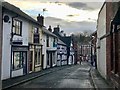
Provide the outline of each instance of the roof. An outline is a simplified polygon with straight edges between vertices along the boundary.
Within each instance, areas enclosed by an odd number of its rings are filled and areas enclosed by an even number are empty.
[[[58,40],[58,44],[65,45],[66,45],[64,42],[59,39]]]
[[[57,36],[48,30],[47,31],[46,27],[43,27],[42,29],[43,33],[47,34],[54,37],[59,38]]]
[[[97,30],[93,32],[90,36],[93,36],[97,34]]]
[[[71,41],[72,40],[71,36],[61,36],[59,32],[53,32],[54,34],[58,36],[60,40],[64,42],[67,46],[68,47],[70,47]]]
[[[17,14],[17,15],[22,17],[35,23],[39,25],[41,24],[34,19],[25,13],[21,10],[19,10],[21,9],[7,2],[2,2],[2,7],[8,10]]]
[[[66,36],[68,37],[62,37],[61,39],[69,48],[71,44],[71,39],[72,41],[71,36]]]

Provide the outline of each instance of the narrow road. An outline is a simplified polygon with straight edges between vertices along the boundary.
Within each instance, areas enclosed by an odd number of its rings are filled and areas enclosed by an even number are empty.
[[[83,62],[82,65],[72,65],[72,66],[68,68],[64,68],[63,70],[56,71],[52,73],[45,75],[30,81],[20,85],[13,87],[11,88],[89,88],[94,89],[94,87],[93,87],[91,82],[91,78],[89,74],[90,67],[87,63]]]

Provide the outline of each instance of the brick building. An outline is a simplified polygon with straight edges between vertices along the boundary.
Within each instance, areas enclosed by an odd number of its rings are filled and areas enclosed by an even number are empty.
[[[97,49],[97,55],[98,59],[97,57],[98,70],[103,77],[111,83],[115,89],[120,89],[120,2],[104,2],[104,3],[98,15],[97,33],[97,47],[100,47],[98,48]]]
[[[110,80],[115,88],[120,88],[120,2],[106,2],[106,23],[107,21],[106,26],[106,59],[107,61],[106,60],[107,64],[107,79]]]

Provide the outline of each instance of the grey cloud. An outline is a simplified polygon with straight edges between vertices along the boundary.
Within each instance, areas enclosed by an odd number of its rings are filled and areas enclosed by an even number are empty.
[[[101,6],[102,2],[70,2],[66,3],[66,4],[74,8],[86,10],[92,10],[99,9]]]
[[[70,35],[70,33],[77,33],[86,31],[90,33],[91,32],[95,31],[96,29],[96,22],[86,22],[88,21],[79,22],[71,21],[73,22],[68,22],[64,20],[52,17],[46,17],[45,20],[45,27],[46,25],[47,29],[50,24],[52,27],[53,28],[57,26],[58,25],[60,25],[61,30],[62,30],[68,35]]]

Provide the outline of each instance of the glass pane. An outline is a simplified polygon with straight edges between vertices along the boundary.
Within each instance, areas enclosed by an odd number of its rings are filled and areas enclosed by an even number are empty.
[[[14,69],[18,69],[22,68],[22,64],[23,60],[22,62],[23,55],[22,57],[22,52],[14,52],[14,57],[13,55],[14,59]]]
[[[40,48],[38,51],[38,64],[40,64]]]
[[[14,69],[19,69],[20,66],[19,65],[20,56],[20,52],[15,52],[14,55]]]
[[[35,51],[35,65],[37,65],[37,51]]]
[[[20,32],[21,28],[21,24],[22,25],[20,21],[16,20],[14,20],[13,25],[14,25],[13,28],[13,32],[16,34],[20,34],[21,30]]]

